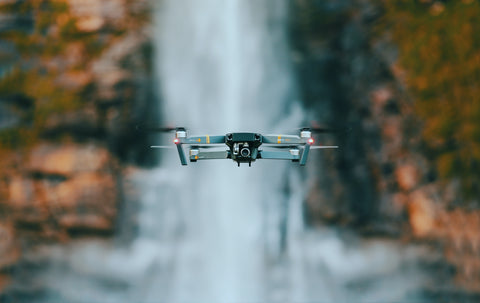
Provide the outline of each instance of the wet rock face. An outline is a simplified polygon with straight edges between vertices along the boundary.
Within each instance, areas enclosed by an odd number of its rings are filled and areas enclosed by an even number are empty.
[[[43,144],[34,148],[30,154],[29,160],[26,165],[30,171],[42,175],[57,175],[65,177],[84,172],[92,172],[104,170],[108,167],[108,163],[111,159],[111,155],[106,149],[93,144],[83,145],[72,145],[74,144],[63,145]]]
[[[322,153],[318,155],[322,171],[318,178],[318,188],[313,189],[318,199],[307,200],[308,208],[313,210],[312,215],[321,221],[328,217],[330,221],[353,225],[362,230],[377,233],[400,234],[406,205],[399,203],[394,206],[390,201],[397,192],[396,170],[401,171],[399,159],[405,159],[406,140],[403,134],[406,113],[403,107],[397,84],[390,70],[390,62],[386,59],[392,56],[388,49],[382,49],[386,54],[380,53],[376,48],[372,32],[375,20],[381,15],[381,8],[370,1],[295,1],[292,20],[297,20],[292,26],[292,41],[294,46],[296,72],[300,80],[302,96],[305,106],[316,114],[308,119],[340,129],[350,129],[350,131],[336,134],[318,136],[316,141],[325,144],[340,145],[339,149],[332,152]],[[402,186],[415,186],[407,183],[416,181],[407,179],[407,171],[402,174]],[[322,213],[321,209],[325,209],[329,213]]]
[[[478,256],[480,255],[480,238],[477,233],[480,227],[480,211],[476,210],[468,210],[458,209],[450,210],[439,209],[435,218],[435,229],[431,232],[430,237],[440,242],[445,256],[448,262],[456,268],[454,280],[457,284],[469,292],[479,294],[480,292],[480,261]]]
[[[120,190],[117,181],[118,168],[114,157],[104,148],[92,145],[48,145],[44,144],[33,149],[25,169],[22,174],[13,175],[8,183],[9,189],[7,199],[12,213],[10,217],[21,231],[32,231],[51,239],[73,236],[84,233],[110,234],[114,232],[114,221],[116,217]]]
[[[409,195],[408,206],[407,205],[409,221],[412,231],[415,236],[420,238],[428,236],[433,232],[434,232],[437,207],[431,194],[434,189],[428,187],[424,187],[414,191]]]
[[[78,18],[76,25],[82,32],[92,32],[100,30],[103,27],[110,24],[114,26],[119,23],[121,23],[127,12],[125,2],[127,1],[121,0],[68,0],[71,14]]]
[[[409,191],[419,184],[419,174],[418,170],[416,166],[411,164],[407,164],[405,165],[399,165],[396,170],[395,172],[395,176],[397,180],[398,185],[401,189],[405,191]]]

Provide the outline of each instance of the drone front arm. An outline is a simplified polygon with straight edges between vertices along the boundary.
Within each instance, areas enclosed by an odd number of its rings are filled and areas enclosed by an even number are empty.
[[[211,136],[207,135],[205,136],[196,136],[192,137],[180,138],[181,142],[181,143],[186,144],[196,145],[201,144],[224,144],[225,142],[225,136]]]
[[[263,136],[262,137],[262,143],[265,144],[286,145],[304,144],[308,142],[306,138],[302,138],[298,136],[294,135],[265,135]]]

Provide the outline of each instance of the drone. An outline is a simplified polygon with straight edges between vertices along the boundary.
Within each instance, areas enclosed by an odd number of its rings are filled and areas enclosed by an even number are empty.
[[[263,135],[259,133],[249,132],[233,132],[221,135],[188,136],[187,131],[185,127],[167,127],[165,128],[148,128],[149,131],[166,132],[175,132],[175,137],[173,142],[177,149],[181,165],[187,165],[187,156],[184,149],[184,145],[189,146],[188,156],[189,162],[196,162],[201,160],[224,159],[231,159],[239,165],[247,162],[249,166],[257,160],[262,159],[288,160],[299,163],[300,166],[305,166],[311,149],[335,149],[339,146],[324,146],[314,145],[315,141],[312,137],[312,132],[328,132],[331,130],[320,128],[301,128],[299,135]],[[174,146],[166,146],[152,145],[151,148],[170,148]],[[217,148],[217,150],[209,150],[213,148]]]

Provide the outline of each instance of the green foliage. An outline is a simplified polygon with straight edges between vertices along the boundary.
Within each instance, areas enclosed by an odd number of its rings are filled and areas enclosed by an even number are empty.
[[[393,38],[399,49],[399,64],[407,72],[406,84],[415,101],[415,111],[425,124],[422,134],[428,156],[433,160],[441,178],[458,178],[462,181],[464,192],[468,195],[480,195],[480,99],[480,5],[478,1],[426,1],[398,0],[384,2],[386,12],[382,25],[393,34]]]

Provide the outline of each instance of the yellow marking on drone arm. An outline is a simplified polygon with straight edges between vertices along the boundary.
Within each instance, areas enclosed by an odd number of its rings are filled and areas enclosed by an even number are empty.
[[[278,144],[282,143],[281,142],[281,136],[278,136],[277,141]]]
[[[209,135],[206,135],[206,140],[207,144],[210,144],[210,140]]]

